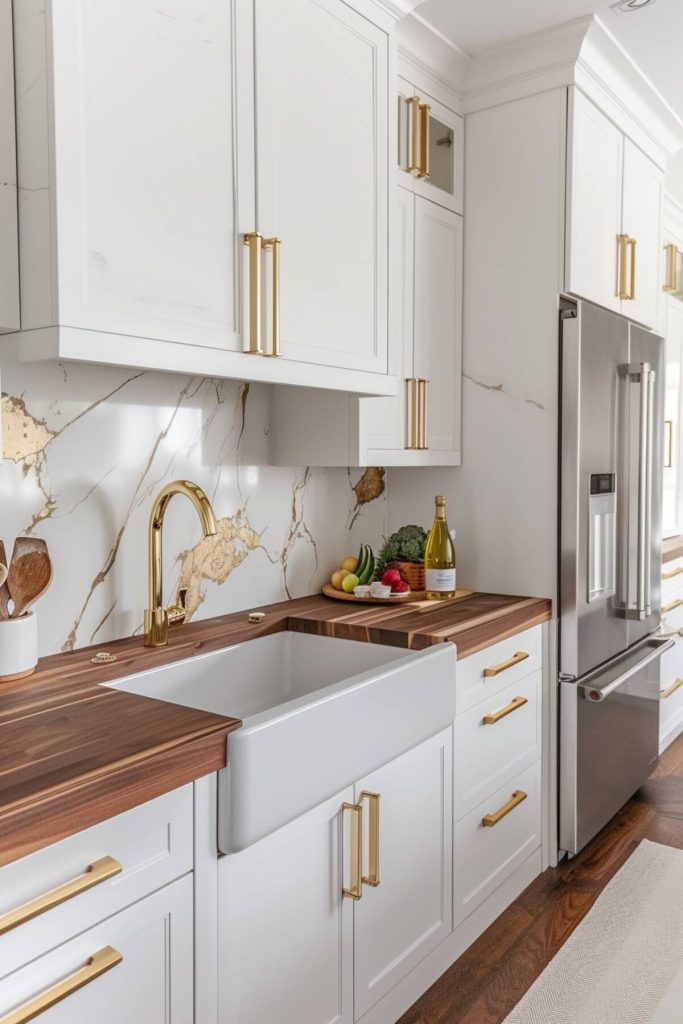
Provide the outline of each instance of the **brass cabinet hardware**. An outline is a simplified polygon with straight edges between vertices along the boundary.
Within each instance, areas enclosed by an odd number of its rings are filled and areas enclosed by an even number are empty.
[[[418,379],[418,449],[423,450],[427,449],[427,410],[428,388],[428,380],[424,379]]]
[[[281,356],[280,345],[280,255],[281,239],[273,237],[262,241],[263,250],[271,253],[272,261],[272,288],[271,351],[263,354],[273,357]]]
[[[618,280],[617,297],[621,300],[635,300],[636,294],[635,280],[636,276],[636,239],[626,234],[621,234],[617,236],[618,246]]]
[[[482,724],[487,725],[491,725],[495,724],[505,717],[528,703],[528,699],[522,696],[513,698],[509,704],[495,712],[487,714],[483,717]]]
[[[517,652],[504,662],[484,669],[483,675],[487,678],[494,677],[512,667],[529,658],[531,656],[526,652]]]
[[[351,835],[350,846],[351,850],[350,879],[349,887],[342,890],[343,895],[359,901],[362,897],[362,856],[363,848],[362,825],[362,805],[345,802],[342,805],[342,814],[348,810],[351,814]]]
[[[406,99],[406,103],[408,107],[408,165],[406,169],[408,173],[419,177],[421,173],[421,131],[420,102],[419,97],[413,96]]]
[[[426,103],[419,103],[418,106],[420,118],[420,169],[418,177],[423,178],[430,178],[430,118],[431,106]]]
[[[367,791],[361,791],[359,802],[361,806],[367,799],[369,808],[368,857],[368,874],[362,876],[362,883],[372,887],[378,887],[380,883],[379,848],[380,808],[380,794]]]
[[[252,232],[244,234],[244,245],[249,248],[249,343],[246,351],[250,354],[262,354],[261,337],[262,283],[262,256],[263,236],[257,232]]]
[[[660,691],[660,699],[664,700],[673,695],[677,690],[683,686],[683,678],[678,678],[666,688]]]
[[[668,419],[664,421],[664,451],[663,468],[673,468],[673,420]]]
[[[428,380],[420,378],[407,378],[407,439],[406,448],[410,450],[423,450],[427,448],[427,410]]]
[[[122,872],[122,863],[109,856],[105,856],[92,863],[84,873],[0,916],[0,936],[32,919],[48,911]]]
[[[683,605],[683,598],[678,598],[665,605],[662,606],[661,611],[662,613],[666,613],[670,612]]]
[[[678,566],[673,569],[667,572],[662,572],[662,580],[668,580],[673,578],[683,573],[683,566]]]
[[[484,816],[481,823],[483,827],[494,827],[516,807],[520,804],[527,798],[527,794],[523,791],[519,790],[514,792],[510,800],[495,812]]]
[[[665,282],[663,286],[663,291],[668,292],[676,292],[678,288],[677,279],[677,267],[679,251],[675,244],[670,243],[664,246],[666,254],[666,263]]]
[[[123,955],[111,946],[105,946],[90,958],[85,966],[14,1010],[0,1018],[0,1024],[25,1024],[99,977],[122,962]]]

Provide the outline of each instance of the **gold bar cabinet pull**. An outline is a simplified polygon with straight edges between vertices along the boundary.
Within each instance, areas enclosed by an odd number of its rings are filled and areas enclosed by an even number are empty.
[[[262,283],[262,256],[263,236],[257,232],[251,232],[244,235],[244,244],[249,250],[249,342],[246,351],[250,354],[262,354],[261,337]]]
[[[617,297],[622,300],[635,300],[636,294],[636,239],[626,234],[621,234],[617,236],[618,246],[618,278]],[[629,266],[629,249],[630,251],[630,269]]]
[[[661,607],[661,613],[667,613],[672,611],[683,605],[683,598],[678,598],[667,604]]]
[[[406,99],[406,103],[408,107],[408,161],[407,172],[418,177],[422,175],[421,158],[422,154],[421,139],[421,122],[419,97],[413,96]]]
[[[417,383],[418,393],[418,425],[417,448],[421,450],[427,449],[427,420],[428,380],[424,379],[418,379]]]
[[[8,1014],[0,1017],[0,1024],[25,1024],[96,979],[122,962],[123,955],[111,946],[106,946],[97,952],[90,958],[85,966]]]
[[[529,659],[529,654],[526,652],[517,652],[505,661],[496,665],[485,668],[483,674],[485,678],[494,677],[518,664],[523,661]]]
[[[630,279],[629,300],[636,300],[636,247],[637,243],[635,238],[628,238],[628,244],[631,250],[630,273]]]
[[[495,712],[488,714],[483,717],[482,724],[487,725],[491,725],[495,724],[510,714],[528,703],[528,699],[522,696],[513,698],[509,704]]]
[[[0,916],[0,936],[32,919],[48,911],[120,873],[122,869],[121,863],[108,855],[92,863],[83,874],[47,892]]]
[[[483,827],[494,827],[515,808],[527,798],[527,794],[522,790],[514,792],[510,800],[495,812],[484,816],[481,823]]]
[[[665,700],[671,696],[679,689],[683,686],[683,678],[678,678],[666,688],[660,691],[660,699]]]
[[[666,263],[665,282],[663,286],[663,291],[668,292],[675,292],[677,289],[677,260],[679,252],[675,244],[671,243],[665,245],[666,259]]]
[[[418,384],[417,378],[406,378],[407,392],[407,439],[406,448],[410,450],[415,450],[419,448],[419,407]]]
[[[380,810],[380,794],[363,790],[360,795],[360,805],[368,801],[369,811],[368,856],[369,863],[367,875],[362,875],[362,883],[372,887],[378,887],[380,883],[379,848]]]
[[[679,566],[667,572],[662,572],[662,580],[668,580],[673,578],[683,573],[683,566]]]
[[[420,118],[420,158],[419,162],[420,166],[419,177],[424,178],[430,178],[430,119],[431,105],[424,103],[419,103],[418,106]]]
[[[280,345],[280,254],[281,240],[277,238],[263,239],[263,250],[271,253],[272,263],[272,291],[271,330],[271,351],[265,354],[271,357],[277,357],[281,356]]]
[[[362,899],[362,858],[363,848],[362,825],[362,805],[345,802],[342,805],[342,816],[347,810],[351,815],[351,834],[350,845],[351,849],[350,880],[349,886],[342,889],[342,894],[356,901]]]

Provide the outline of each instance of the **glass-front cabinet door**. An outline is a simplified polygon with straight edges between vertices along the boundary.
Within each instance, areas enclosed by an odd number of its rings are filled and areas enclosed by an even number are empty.
[[[398,183],[404,187],[412,188],[414,192],[455,212],[463,213],[463,187],[464,119],[423,91],[417,89],[405,79],[400,77],[398,103],[398,165],[400,170]]]

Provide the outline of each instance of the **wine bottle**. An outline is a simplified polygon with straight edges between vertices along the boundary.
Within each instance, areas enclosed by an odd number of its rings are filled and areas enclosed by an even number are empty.
[[[434,522],[427,539],[425,550],[426,596],[427,600],[441,600],[454,597],[456,589],[456,564],[454,544],[447,525],[445,508],[446,500],[444,496],[435,496],[436,509]]]

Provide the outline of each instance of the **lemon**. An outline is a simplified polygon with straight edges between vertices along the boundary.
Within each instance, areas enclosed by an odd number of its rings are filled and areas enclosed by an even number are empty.
[[[355,587],[359,585],[359,579],[354,573],[349,573],[344,576],[341,585],[341,589],[347,593],[352,593]]]
[[[358,566],[358,558],[351,556],[346,558],[341,562],[340,569],[346,571],[350,573],[355,573]]]
[[[348,574],[347,570],[341,569],[336,571],[332,574],[330,582],[335,589],[340,590],[342,589],[342,583],[344,579]]]

